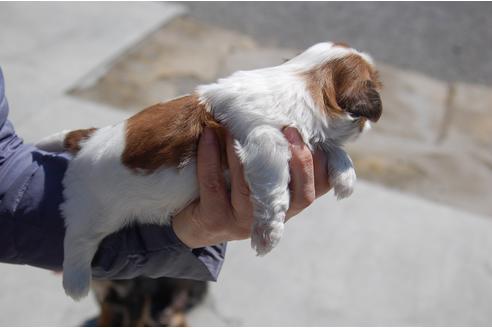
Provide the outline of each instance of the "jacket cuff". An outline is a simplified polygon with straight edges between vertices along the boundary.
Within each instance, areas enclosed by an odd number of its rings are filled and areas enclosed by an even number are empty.
[[[153,278],[166,277],[210,281],[216,281],[223,263],[227,244],[223,244],[195,249],[190,249],[179,240],[171,226],[143,225],[136,225],[124,229],[104,239],[92,263],[93,271],[93,278],[100,279],[129,279],[139,276],[147,276]]]

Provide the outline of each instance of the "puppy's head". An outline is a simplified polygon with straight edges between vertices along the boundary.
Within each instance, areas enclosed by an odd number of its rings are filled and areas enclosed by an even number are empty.
[[[346,139],[358,134],[370,126],[369,122],[377,122],[382,115],[382,104],[379,92],[382,86],[372,60],[367,54],[361,53],[349,47],[345,44],[329,43],[320,43],[310,48],[291,61],[293,63],[308,68],[301,73],[306,82],[307,89],[311,96],[317,109],[327,120],[329,128],[338,127],[344,135],[339,135],[339,139]]]

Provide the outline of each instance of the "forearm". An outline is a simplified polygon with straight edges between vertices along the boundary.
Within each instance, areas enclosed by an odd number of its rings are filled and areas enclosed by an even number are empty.
[[[5,176],[4,182],[9,186],[2,195],[2,201],[0,205],[0,261],[11,263],[26,264],[54,270],[61,270],[63,257],[63,240],[64,230],[59,205],[63,200],[61,182],[69,159],[67,155],[58,155],[42,152],[29,145],[23,145],[16,148],[16,156],[11,156],[0,168],[0,174]],[[196,250],[190,249],[179,240],[170,226],[135,226],[115,233],[104,240],[93,262],[94,276],[101,278],[129,278],[143,275],[155,277],[164,276],[208,280],[215,280],[222,263],[225,251],[225,245]],[[5,171],[11,171],[16,166],[16,176],[6,176]]]
[[[164,276],[169,277],[216,281],[224,259],[226,248],[226,243],[207,247],[190,249],[179,240],[170,226],[143,225],[125,229],[115,234],[108,236],[102,243],[92,263],[93,269],[93,278],[131,278],[142,275],[155,278]]]

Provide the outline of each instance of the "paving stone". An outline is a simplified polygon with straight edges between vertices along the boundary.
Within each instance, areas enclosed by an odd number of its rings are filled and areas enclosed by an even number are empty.
[[[377,63],[378,70],[379,70],[384,87],[381,93],[384,107],[384,115],[380,121],[374,125],[373,131],[392,136],[412,139],[419,142],[432,143],[436,141],[438,131],[446,110],[445,105],[448,89],[447,85],[442,82],[418,73],[406,71],[388,66],[383,64]]]
[[[247,36],[206,25],[184,18],[178,18],[165,27],[154,32],[138,45],[129,50],[111,64],[107,71],[95,84],[82,88],[75,88],[71,93],[80,97],[104,102],[116,107],[135,111],[160,101],[166,100],[191,91],[200,83],[207,83],[216,79],[222,64],[228,55],[237,51],[255,48],[255,43]]]
[[[455,90],[448,120],[449,137],[453,142],[459,137],[466,138],[469,143],[476,145],[482,151],[489,153],[492,151],[492,89],[488,86],[459,83],[455,83],[454,88]]]

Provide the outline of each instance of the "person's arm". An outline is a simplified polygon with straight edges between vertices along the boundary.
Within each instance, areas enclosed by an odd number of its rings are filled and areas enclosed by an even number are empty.
[[[68,154],[58,154],[42,151],[31,145],[24,144],[21,138],[15,134],[14,128],[7,118],[9,109],[5,95],[3,77],[0,69],[0,262],[31,265],[52,270],[61,270],[63,258],[64,223],[59,208],[62,199],[62,180],[70,158]],[[194,249],[189,248],[178,239],[171,226],[142,225],[130,227],[109,236],[103,241],[93,261],[93,275],[97,278],[130,278],[138,276],[187,278],[201,280],[216,280],[225,256],[226,243]]]

